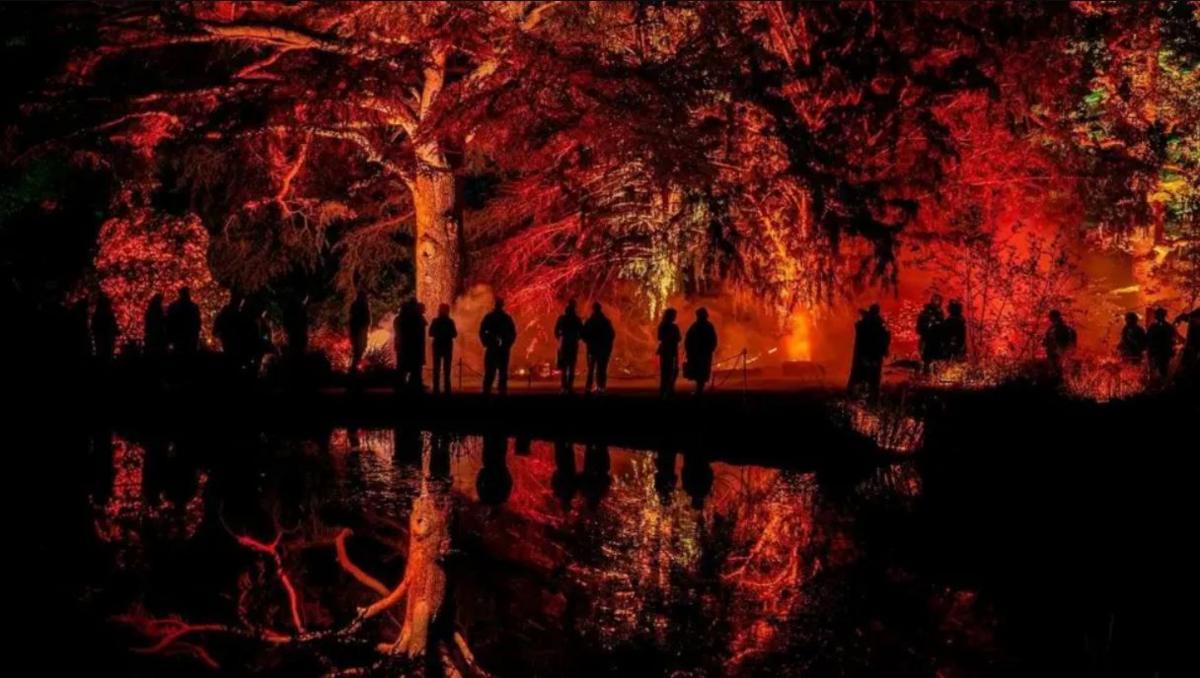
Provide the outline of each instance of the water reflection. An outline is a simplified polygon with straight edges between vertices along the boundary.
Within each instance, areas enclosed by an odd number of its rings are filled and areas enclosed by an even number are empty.
[[[591,441],[511,441],[503,435],[464,437],[400,427],[390,430],[342,429],[301,439],[258,435],[233,459],[202,469],[215,455],[181,455],[169,441],[111,436],[95,445],[98,472],[96,538],[116,545],[117,567],[134,567],[121,551],[152,537],[176,545],[203,534],[204,568],[146,552],[143,567],[158,574],[124,601],[125,611],[145,608],[147,617],[188,619],[239,630],[240,652],[267,667],[282,652],[297,662],[336,663],[338,669],[375,666],[374,643],[412,655],[424,647],[457,648],[459,632],[481,666],[501,674],[594,672],[596,666],[645,672],[752,673],[776,667],[814,671],[861,662],[875,644],[895,644],[931,666],[941,661],[928,597],[910,592],[921,587],[898,563],[876,560],[890,548],[871,515],[903,516],[923,489],[915,469],[907,463],[875,469],[833,487],[817,476],[715,462],[695,450],[630,451]],[[341,655],[295,639],[305,634],[356,639]],[[236,600],[233,608],[203,604],[184,592],[199,576],[216,600]],[[198,650],[179,653],[194,659],[223,647],[213,630],[188,639]],[[871,631],[883,599],[897,623]],[[404,603],[381,604],[405,582]],[[458,666],[470,656],[455,650],[442,659]],[[359,608],[376,610],[378,618],[355,621]],[[266,630],[284,640],[254,643]],[[431,630],[435,619],[448,620],[449,628]],[[181,661],[163,655],[146,661]]]

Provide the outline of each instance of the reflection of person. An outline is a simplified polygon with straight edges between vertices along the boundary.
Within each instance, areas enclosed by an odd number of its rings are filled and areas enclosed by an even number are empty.
[[[670,505],[672,494],[675,488],[676,480],[675,466],[676,452],[671,449],[658,450],[655,456],[655,474],[654,481],[655,489],[663,505]]]
[[[582,335],[583,340],[587,347],[587,375],[585,391],[591,392],[594,384],[597,392],[602,393],[606,391],[608,365],[612,352],[615,339],[615,333],[612,323],[604,314],[600,303],[594,303],[592,313],[584,324]]]
[[[681,473],[682,486],[692,500],[692,507],[696,509],[702,509],[705,501],[711,492],[714,482],[714,472],[711,464],[703,453],[685,451]]]
[[[502,433],[489,432],[483,436],[482,464],[476,477],[476,491],[481,502],[491,505],[502,505],[512,493],[512,477],[507,465],[507,437]]]
[[[450,316],[450,306],[443,302],[439,307],[437,316],[429,325],[429,335],[432,341],[433,371],[433,393],[439,393],[439,380],[446,395],[451,391],[451,372],[453,352],[453,343],[457,335],[457,329],[454,321]]]
[[[577,488],[578,480],[576,468],[574,447],[570,442],[561,439],[555,441],[554,446],[555,469],[551,479],[552,490],[556,498],[558,498],[564,510],[569,509]]]
[[[718,344],[718,338],[715,328],[708,318],[708,312],[706,308],[702,307],[696,310],[695,315],[696,319],[689,328],[684,341],[686,354],[685,377],[696,383],[696,395],[702,394],[705,384],[710,380],[714,354]]]
[[[677,311],[673,308],[668,308],[664,313],[657,332],[658,344],[657,352],[660,364],[660,396],[667,397],[674,394],[676,380],[678,376],[679,368],[678,362],[681,333],[676,323]]]
[[[611,483],[611,460],[608,446],[601,443],[589,442],[585,449],[582,471],[580,481],[582,492],[589,507],[595,509],[607,493]]]
[[[486,396],[491,393],[494,384],[498,381],[498,391],[501,396],[507,393],[508,369],[510,353],[517,334],[515,324],[511,316],[505,312],[503,299],[497,298],[493,310],[484,317],[480,325],[479,336],[484,349],[484,371],[483,392]]]
[[[555,326],[554,333],[559,342],[559,346],[557,358],[557,366],[561,373],[561,391],[565,394],[572,393],[577,361],[578,347],[583,331],[583,324],[576,310],[576,303],[573,299],[568,302],[563,314],[558,319]]]

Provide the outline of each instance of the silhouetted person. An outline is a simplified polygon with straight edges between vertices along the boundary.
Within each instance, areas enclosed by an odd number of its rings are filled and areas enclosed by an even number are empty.
[[[411,391],[420,391],[422,387],[422,371],[425,360],[426,321],[423,314],[423,305],[413,300],[404,303],[394,321],[394,342],[396,353],[396,363],[399,374],[401,386]]]
[[[107,295],[100,293],[96,303],[96,307],[91,320],[91,334],[95,350],[96,358],[104,365],[111,363],[114,357],[117,337],[119,330],[110,299]]]
[[[695,313],[696,319],[688,330],[684,341],[686,354],[685,371],[684,376],[696,383],[696,395],[702,394],[705,386],[711,376],[713,359],[718,343],[718,337],[714,326],[708,319],[708,313],[706,308],[702,307],[697,309]]]
[[[677,478],[675,468],[676,451],[669,449],[663,449],[656,452],[655,459],[655,467],[654,486],[662,504],[669,505],[676,485]]]
[[[942,322],[941,339],[943,358],[956,362],[961,362],[966,359],[967,347],[967,330],[962,303],[953,299],[948,306],[948,317]]]
[[[146,355],[151,356],[164,356],[167,350],[168,340],[166,329],[166,314],[163,304],[164,298],[161,293],[156,293],[151,298],[144,313],[143,342]]]
[[[308,345],[308,334],[309,322],[306,303],[308,298],[302,298],[290,297],[286,303],[283,314],[283,327],[286,339],[286,346],[288,354],[294,356],[302,356],[307,353]]]
[[[589,441],[585,448],[582,472],[580,478],[580,486],[587,505],[591,508],[596,508],[607,493],[611,484],[611,459],[608,445]]]
[[[439,384],[446,395],[451,392],[451,374],[453,359],[453,347],[454,341],[457,336],[457,329],[454,321],[450,316],[450,304],[443,303],[439,305],[437,317],[430,323],[429,330],[432,346],[433,370],[432,368],[433,393],[440,393]]]
[[[180,287],[178,294],[178,298],[169,305],[166,315],[166,326],[168,339],[172,352],[179,355],[192,355],[198,350],[201,327],[201,323],[199,307],[191,299],[189,287]]]
[[[1124,361],[1131,364],[1140,364],[1145,354],[1147,338],[1145,329],[1140,325],[1138,314],[1130,312],[1125,314],[1125,323],[1122,329],[1117,349],[1119,354]]]
[[[366,349],[368,335],[371,324],[371,314],[368,300],[364,291],[359,290],[350,307],[348,325],[351,343],[351,357],[350,372],[356,374]]]
[[[501,395],[507,394],[508,368],[511,349],[516,337],[516,328],[512,317],[504,311],[504,299],[496,298],[494,309],[483,317],[478,335],[484,348],[484,372],[483,393],[486,395],[490,393],[498,378],[498,390]]]
[[[862,387],[866,387],[869,397],[874,402],[879,396],[884,358],[888,355],[890,346],[890,334],[882,317],[878,303],[873,305],[866,311],[861,312],[860,317],[855,326],[855,339],[849,385],[849,390],[856,391]]]
[[[1180,356],[1179,367],[1180,373],[1191,376],[1200,366],[1200,308],[1196,308],[1189,313],[1184,313],[1176,318],[1175,323],[1187,323],[1186,336],[1183,349]]]
[[[576,301],[572,299],[568,303],[563,314],[559,317],[555,325],[554,334],[559,343],[557,358],[557,366],[561,373],[561,392],[567,394],[573,392],[578,352],[578,345],[583,332],[583,323],[576,309]]]
[[[507,437],[502,433],[489,432],[483,436],[482,464],[477,474],[476,483],[477,495],[482,503],[494,506],[502,504],[507,500],[511,493],[513,483],[511,474],[507,466]]]
[[[941,358],[941,327],[945,318],[942,308],[942,298],[936,294],[931,297],[930,302],[926,304],[918,316],[916,329],[919,339],[919,348],[922,361],[922,367],[923,373],[928,374],[932,362]]]
[[[656,352],[659,357],[660,365],[660,396],[668,397],[674,394],[676,381],[679,371],[679,345],[682,339],[680,330],[676,322],[677,312],[673,307],[665,310],[657,330],[658,346]]]
[[[611,356],[615,339],[615,331],[611,322],[604,314],[600,303],[594,303],[591,314],[583,326],[582,338],[587,348],[587,363],[588,369],[585,387],[585,392],[591,392],[594,384],[597,392],[604,393],[606,389],[608,364]]]
[[[577,489],[579,479],[576,468],[574,446],[566,440],[555,440],[554,448],[555,469],[551,479],[551,485],[554,496],[558,498],[564,510],[568,510]]]
[[[1057,378],[1061,378],[1063,371],[1063,363],[1066,357],[1074,348],[1077,342],[1077,336],[1073,327],[1066,323],[1060,311],[1052,309],[1049,314],[1050,325],[1043,338],[1043,346],[1053,374]]]
[[[1169,373],[1170,363],[1175,351],[1175,347],[1178,337],[1172,324],[1167,321],[1167,313],[1164,308],[1159,307],[1154,310],[1154,320],[1146,330],[1146,351],[1152,375],[1161,380],[1165,380]]]

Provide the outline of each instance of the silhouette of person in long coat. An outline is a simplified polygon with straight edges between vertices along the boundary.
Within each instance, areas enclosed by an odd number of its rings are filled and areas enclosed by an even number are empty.
[[[583,323],[576,310],[576,300],[569,300],[564,312],[557,320],[554,331],[555,336],[559,343],[557,358],[557,366],[561,373],[561,392],[567,394],[573,392],[578,352],[578,345],[583,332]]]
[[[708,318],[708,312],[706,308],[702,307],[695,311],[696,319],[687,331],[684,343],[686,352],[685,377],[696,382],[696,395],[702,394],[706,384],[711,377],[713,359],[718,343],[718,338],[715,328]]]
[[[447,395],[451,392],[451,371],[453,359],[453,343],[457,336],[456,324],[450,315],[450,305],[442,302],[438,309],[438,314],[430,324],[429,333],[432,345],[433,367],[432,371],[433,387],[433,393],[439,393],[439,385]]]
[[[486,396],[491,393],[494,384],[498,381],[498,393],[504,396],[507,392],[508,368],[511,349],[517,334],[515,324],[511,316],[505,312],[503,299],[497,298],[493,310],[484,317],[480,325],[479,336],[484,349],[484,371],[483,392]]]
[[[411,299],[403,305],[394,322],[394,334],[397,368],[399,372],[401,386],[414,391],[419,391],[422,387],[422,371],[425,360],[425,351],[426,321],[423,314],[423,305]]]
[[[302,356],[307,353],[309,320],[306,306],[307,298],[301,298],[291,297],[285,307],[283,317],[283,327],[287,343],[286,347],[289,354],[295,356]]]
[[[852,392],[865,386],[872,401],[878,400],[882,377],[883,360],[888,354],[890,346],[890,334],[883,320],[878,303],[873,305],[866,311],[862,312],[855,326],[855,338],[849,388]]]
[[[668,397],[674,394],[676,381],[679,371],[679,345],[682,339],[680,329],[676,323],[677,311],[673,308],[668,308],[664,312],[657,330],[658,347],[656,352],[659,358],[660,368],[660,396]]]
[[[608,364],[611,356],[615,339],[615,333],[612,323],[604,314],[600,303],[594,303],[591,314],[583,326],[582,338],[587,347],[587,363],[588,369],[585,387],[585,392],[591,392],[594,384],[597,392],[604,393],[606,389]]]

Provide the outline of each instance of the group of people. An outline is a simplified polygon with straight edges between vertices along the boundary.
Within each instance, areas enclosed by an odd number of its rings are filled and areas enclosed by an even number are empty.
[[[1170,323],[1166,309],[1159,307],[1153,311],[1154,321],[1143,329],[1136,313],[1127,313],[1117,349],[1122,358],[1132,364],[1146,363],[1152,376],[1161,382],[1167,380],[1178,343],[1184,343],[1177,368],[1180,374],[1192,374],[1200,364],[1200,308],[1181,314]],[[942,297],[934,295],[917,316],[916,329],[922,372],[928,375],[932,363],[943,360],[962,361],[966,359],[967,343],[967,327],[961,302],[954,300],[949,303],[947,315],[942,309]],[[855,327],[855,340],[848,388],[853,392],[867,391],[872,399],[878,396],[884,360],[889,352],[891,335],[877,305],[861,312]],[[1060,379],[1064,372],[1065,361],[1077,345],[1077,332],[1056,308],[1048,313],[1049,324],[1042,338],[1042,346],[1051,373]],[[1174,325],[1187,324],[1186,338],[1181,338]]]
[[[940,360],[965,361],[967,348],[966,344],[967,330],[962,303],[953,299],[948,306],[948,315],[942,310],[942,296],[935,294],[918,315],[916,328],[918,337],[923,373],[929,374],[932,363]]]
[[[400,388],[417,393],[424,389],[422,377],[426,354],[426,338],[431,342],[433,393],[450,393],[454,346],[459,333],[448,304],[440,304],[436,318],[427,323],[423,304],[411,299],[402,306],[393,323],[394,352]],[[615,328],[599,303],[593,303],[591,314],[585,319],[579,315],[576,302],[571,300],[555,324],[554,335],[558,345],[556,364],[561,376],[561,393],[574,393],[580,343],[586,347],[586,393],[603,393],[607,390],[608,369],[616,338]],[[657,354],[660,364],[660,395],[673,395],[680,370],[680,346],[682,342],[686,359],[683,366],[683,376],[696,382],[696,393],[702,393],[711,376],[713,360],[717,345],[717,334],[706,309],[700,308],[685,337],[676,324],[676,309],[666,309],[659,325]],[[482,389],[484,394],[507,394],[511,350],[517,338],[516,322],[505,309],[504,299],[496,299],[494,308],[482,318],[478,335],[483,348],[484,367]],[[365,352],[371,317],[366,297],[360,292],[350,307],[351,373],[358,372]]]
[[[169,354],[190,355],[197,352],[200,344],[201,316],[199,308],[191,299],[189,287],[181,287],[178,292],[178,297],[165,307],[162,293],[153,296],[145,311],[142,350],[149,356],[161,356]],[[98,292],[93,309],[89,317],[87,300],[79,300],[73,306],[70,314],[76,335],[80,337],[79,354],[95,358],[100,365],[110,365],[116,355],[120,330],[111,300],[104,292]]]
[[[1140,325],[1138,314],[1131,312],[1126,314],[1117,350],[1122,359],[1131,364],[1140,364],[1145,361],[1153,377],[1163,381],[1169,376],[1171,363],[1176,351],[1176,347],[1181,341],[1184,345],[1179,359],[1179,373],[1191,373],[1200,363],[1200,308],[1178,315],[1172,324],[1169,320],[1166,308],[1158,307],[1153,310],[1153,320],[1145,329]],[[1186,336],[1182,338],[1174,325],[1187,324]]]
[[[412,299],[402,305],[393,322],[393,341],[400,388],[422,392],[427,338],[431,344],[433,393],[450,393],[454,345],[459,334],[448,304],[441,304],[434,320],[426,322],[424,305]],[[1200,308],[1181,314],[1170,322],[1165,308],[1157,307],[1151,323],[1143,328],[1136,313],[1127,313],[1116,351],[1130,364],[1146,364],[1151,374],[1161,382],[1169,376],[1177,345],[1183,343],[1178,371],[1190,374],[1200,365]],[[595,302],[587,319],[580,316],[575,300],[569,301],[554,327],[562,394],[574,392],[580,343],[586,348],[585,393],[606,391],[608,369],[617,335],[601,304]],[[673,395],[680,374],[696,383],[696,394],[703,393],[710,380],[719,338],[705,308],[700,307],[685,335],[678,326],[676,309],[666,309],[657,328],[660,396]],[[144,316],[143,350],[147,356],[193,356],[201,346],[201,314],[187,287],[181,287],[175,300],[165,307],[162,293],[152,296]],[[212,330],[223,351],[240,370],[255,375],[263,356],[274,351],[264,306],[235,294],[216,316]],[[966,360],[967,327],[961,302],[953,299],[944,313],[940,295],[934,295],[917,316],[916,327],[922,371],[928,375],[932,362]],[[884,361],[889,354],[891,335],[877,303],[859,313],[848,388],[853,392],[865,390],[874,399],[879,393]],[[494,308],[482,318],[478,335],[484,351],[483,394],[507,393],[510,355],[517,336],[516,324],[501,299],[496,299]],[[100,292],[89,318],[87,301],[79,301],[72,309],[73,322],[87,340],[86,353],[105,365],[115,357],[119,328],[110,298]],[[1041,344],[1052,373],[1062,376],[1066,358],[1076,347],[1077,333],[1059,310],[1052,310]],[[359,372],[372,322],[368,297],[360,290],[350,306],[348,321],[351,349],[350,373]],[[284,355],[304,355],[308,346],[308,320],[305,299],[296,299],[283,309]],[[1186,324],[1186,337],[1181,337],[1175,325]]]

